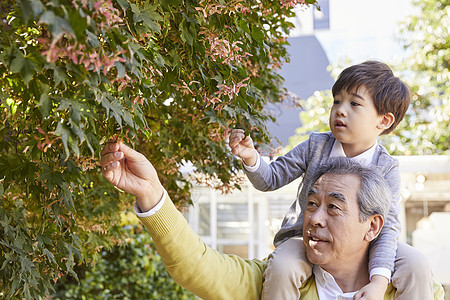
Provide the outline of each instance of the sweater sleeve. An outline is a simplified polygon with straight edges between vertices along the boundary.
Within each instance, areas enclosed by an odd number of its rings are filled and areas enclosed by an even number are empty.
[[[198,235],[193,232],[182,215],[175,207],[168,197],[162,207],[155,215],[139,218],[149,232],[163,261],[165,266],[173,279],[180,285],[203,299],[260,299],[263,279],[262,275],[265,268],[265,262],[258,260],[245,260],[237,256],[223,254],[207,246]]]
[[[309,140],[308,140],[298,145],[290,151],[284,156],[279,156],[276,160],[269,164],[262,159],[260,159],[260,165],[256,171],[249,171],[244,168],[244,170],[248,178],[255,188],[261,191],[273,191],[286,185],[298,178],[306,171],[308,159],[307,158],[309,150]]]
[[[386,173],[385,177],[392,195],[390,208],[383,228],[377,240],[374,241],[371,246],[370,253],[369,270],[376,268],[385,268],[393,272],[397,248],[397,241],[401,230],[401,226],[399,218],[400,210],[400,197],[401,181],[398,161],[392,158],[393,162],[392,168]]]

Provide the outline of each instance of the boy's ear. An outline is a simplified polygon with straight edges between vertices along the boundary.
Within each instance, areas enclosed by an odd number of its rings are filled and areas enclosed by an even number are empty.
[[[369,226],[368,230],[365,235],[365,239],[368,243],[372,241],[379,235],[384,224],[384,220],[382,216],[378,214],[376,215],[370,216],[368,220],[369,224]]]
[[[387,113],[383,115],[381,120],[377,126],[378,129],[385,130],[391,127],[395,120],[395,116],[391,113]]]

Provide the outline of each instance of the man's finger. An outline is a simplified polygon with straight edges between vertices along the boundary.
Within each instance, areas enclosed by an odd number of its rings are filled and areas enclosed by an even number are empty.
[[[113,161],[113,162],[108,164],[103,167],[102,168],[102,173],[105,178],[109,181],[112,182],[114,178],[114,170],[115,170],[120,166],[120,162],[118,161]]]
[[[133,149],[129,147],[125,144],[121,142],[119,142],[119,151],[122,151],[124,155],[127,159],[137,160],[142,158],[141,154]]]
[[[100,166],[103,168],[115,161],[121,160],[124,156],[124,153],[120,151],[115,151],[117,152],[107,152],[107,153],[102,155],[100,161]]]
[[[109,140],[107,143],[104,147],[101,152],[101,156],[105,155],[106,153],[113,152],[117,151],[119,148],[119,146],[117,142]]]

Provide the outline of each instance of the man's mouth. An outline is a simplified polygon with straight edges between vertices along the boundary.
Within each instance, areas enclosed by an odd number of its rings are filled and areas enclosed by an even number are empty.
[[[313,246],[318,244],[321,243],[327,242],[327,240],[320,236],[315,234],[310,233],[308,234],[309,242],[310,246]]]

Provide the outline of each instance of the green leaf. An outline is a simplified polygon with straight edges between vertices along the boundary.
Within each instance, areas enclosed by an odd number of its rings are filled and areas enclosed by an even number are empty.
[[[124,77],[126,73],[126,69],[123,63],[119,62],[115,62],[115,64],[114,64],[117,69],[117,78],[122,78]]]
[[[193,45],[194,37],[191,32],[190,30],[190,26],[187,24],[186,23],[184,19],[180,24],[180,28],[181,34],[180,36],[183,42],[184,42],[191,46]]]
[[[86,36],[86,28],[88,27],[86,18],[85,18],[80,15],[78,10],[74,10],[69,16],[70,24],[74,31],[76,38],[80,40],[84,40]]]
[[[70,128],[66,125],[61,122],[59,122],[55,131],[55,134],[61,137],[61,138],[66,156],[66,160],[70,155],[70,151],[69,150],[68,143],[69,139],[71,136]]]
[[[61,191],[62,189],[62,194],[64,201],[65,206],[67,209],[67,210],[72,212],[76,209],[75,208],[73,200],[72,193],[69,189],[67,185],[66,184],[62,186]]]
[[[46,248],[43,249],[43,253],[47,258],[48,260],[55,264],[57,264],[57,262],[56,262],[54,254],[51,252]]]
[[[154,60],[156,64],[160,67],[164,67],[165,65],[165,61],[163,57],[159,54],[157,54],[156,53],[155,58]]]
[[[27,25],[29,21],[33,16],[37,16],[41,14],[44,8],[43,4],[40,1],[36,0],[20,0],[20,5],[23,18],[25,22]]]
[[[263,31],[259,28],[254,26],[251,34],[252,38],[256,40],[257,41],[263,41],[265,37],[265,35]]]
[[[126,0],[117,0],[117,1],[121,7],[124,11],[128,9],[129,7],[130,9],[130,3]]]
[[[96,48],[100,46],[100,41],[99,41],[97,36],[93,33],[88,30],[86,30],[87,37],[87,41],[89,42],[92,47]]]
[[[45,118],[49,116],[49,114],[51,107],[51,100],[49,96],[49,90],[50,90],[49,86],[45,84],[41,84],[42,90],[38,106],[40,110],[43,117]]]
[[[67,77],[67,75],[61,68],[57,67],[53,70],[53,74],[55,81],[55,87],[59,85],[58,84],[62,83],[64,86],[65,88],[67,85],[67,81],[69,81],[69,77]]]
[[[26,257],[22,257],[21,262],[21,274],[27,273],[31,271],[31,268],[35,267],[32,261]]]
[[[52,34],[55,39],[59,38],[62,34],[66,33],[70,35],[75,36],[75,34],[73,29],[70,25],[68,21],[60,17],[55,15],[53,11],[52,11],[46,10],[42,16],[41,15],[40,22],[41,22],[50,26],[52,33]]]
[[[18,51],[15,56],[15,57],[12,61],[10,67],[11,72],[16,73],[20,73],[23,77],[27,85],[32,78],[37,68],[36,64],[29,58],[31,57],[23,56],[23,54],[19,51]]]
[[[156,12],[157,6],[146,3],[146,4],[143,10],[140,9],[137,5],[133,4],[131,4],[132,12],[134,13],[133,15],[133,19],[135,23],[141,22],[142,21],[144,25],[146,25],[149,29],[158,33],[160,33],[161,29],[159,23],[157,22],[162,20],[162,18],[160,14]]]
[[[29,300],[33,299],[30,293],[29,286],[29,284],[27,283],[25,283],[23,288],[25,297],[26,300],[31,299]]]
[[[102,106],[106,109],[108,118],[111,111],[113,115],[120,127],[122,127],[122,121],[123,111],[125,111],[122,106],[118,100],[113,100],[111,103],[106,97],[102,97],[102,101],[101,102]]]

